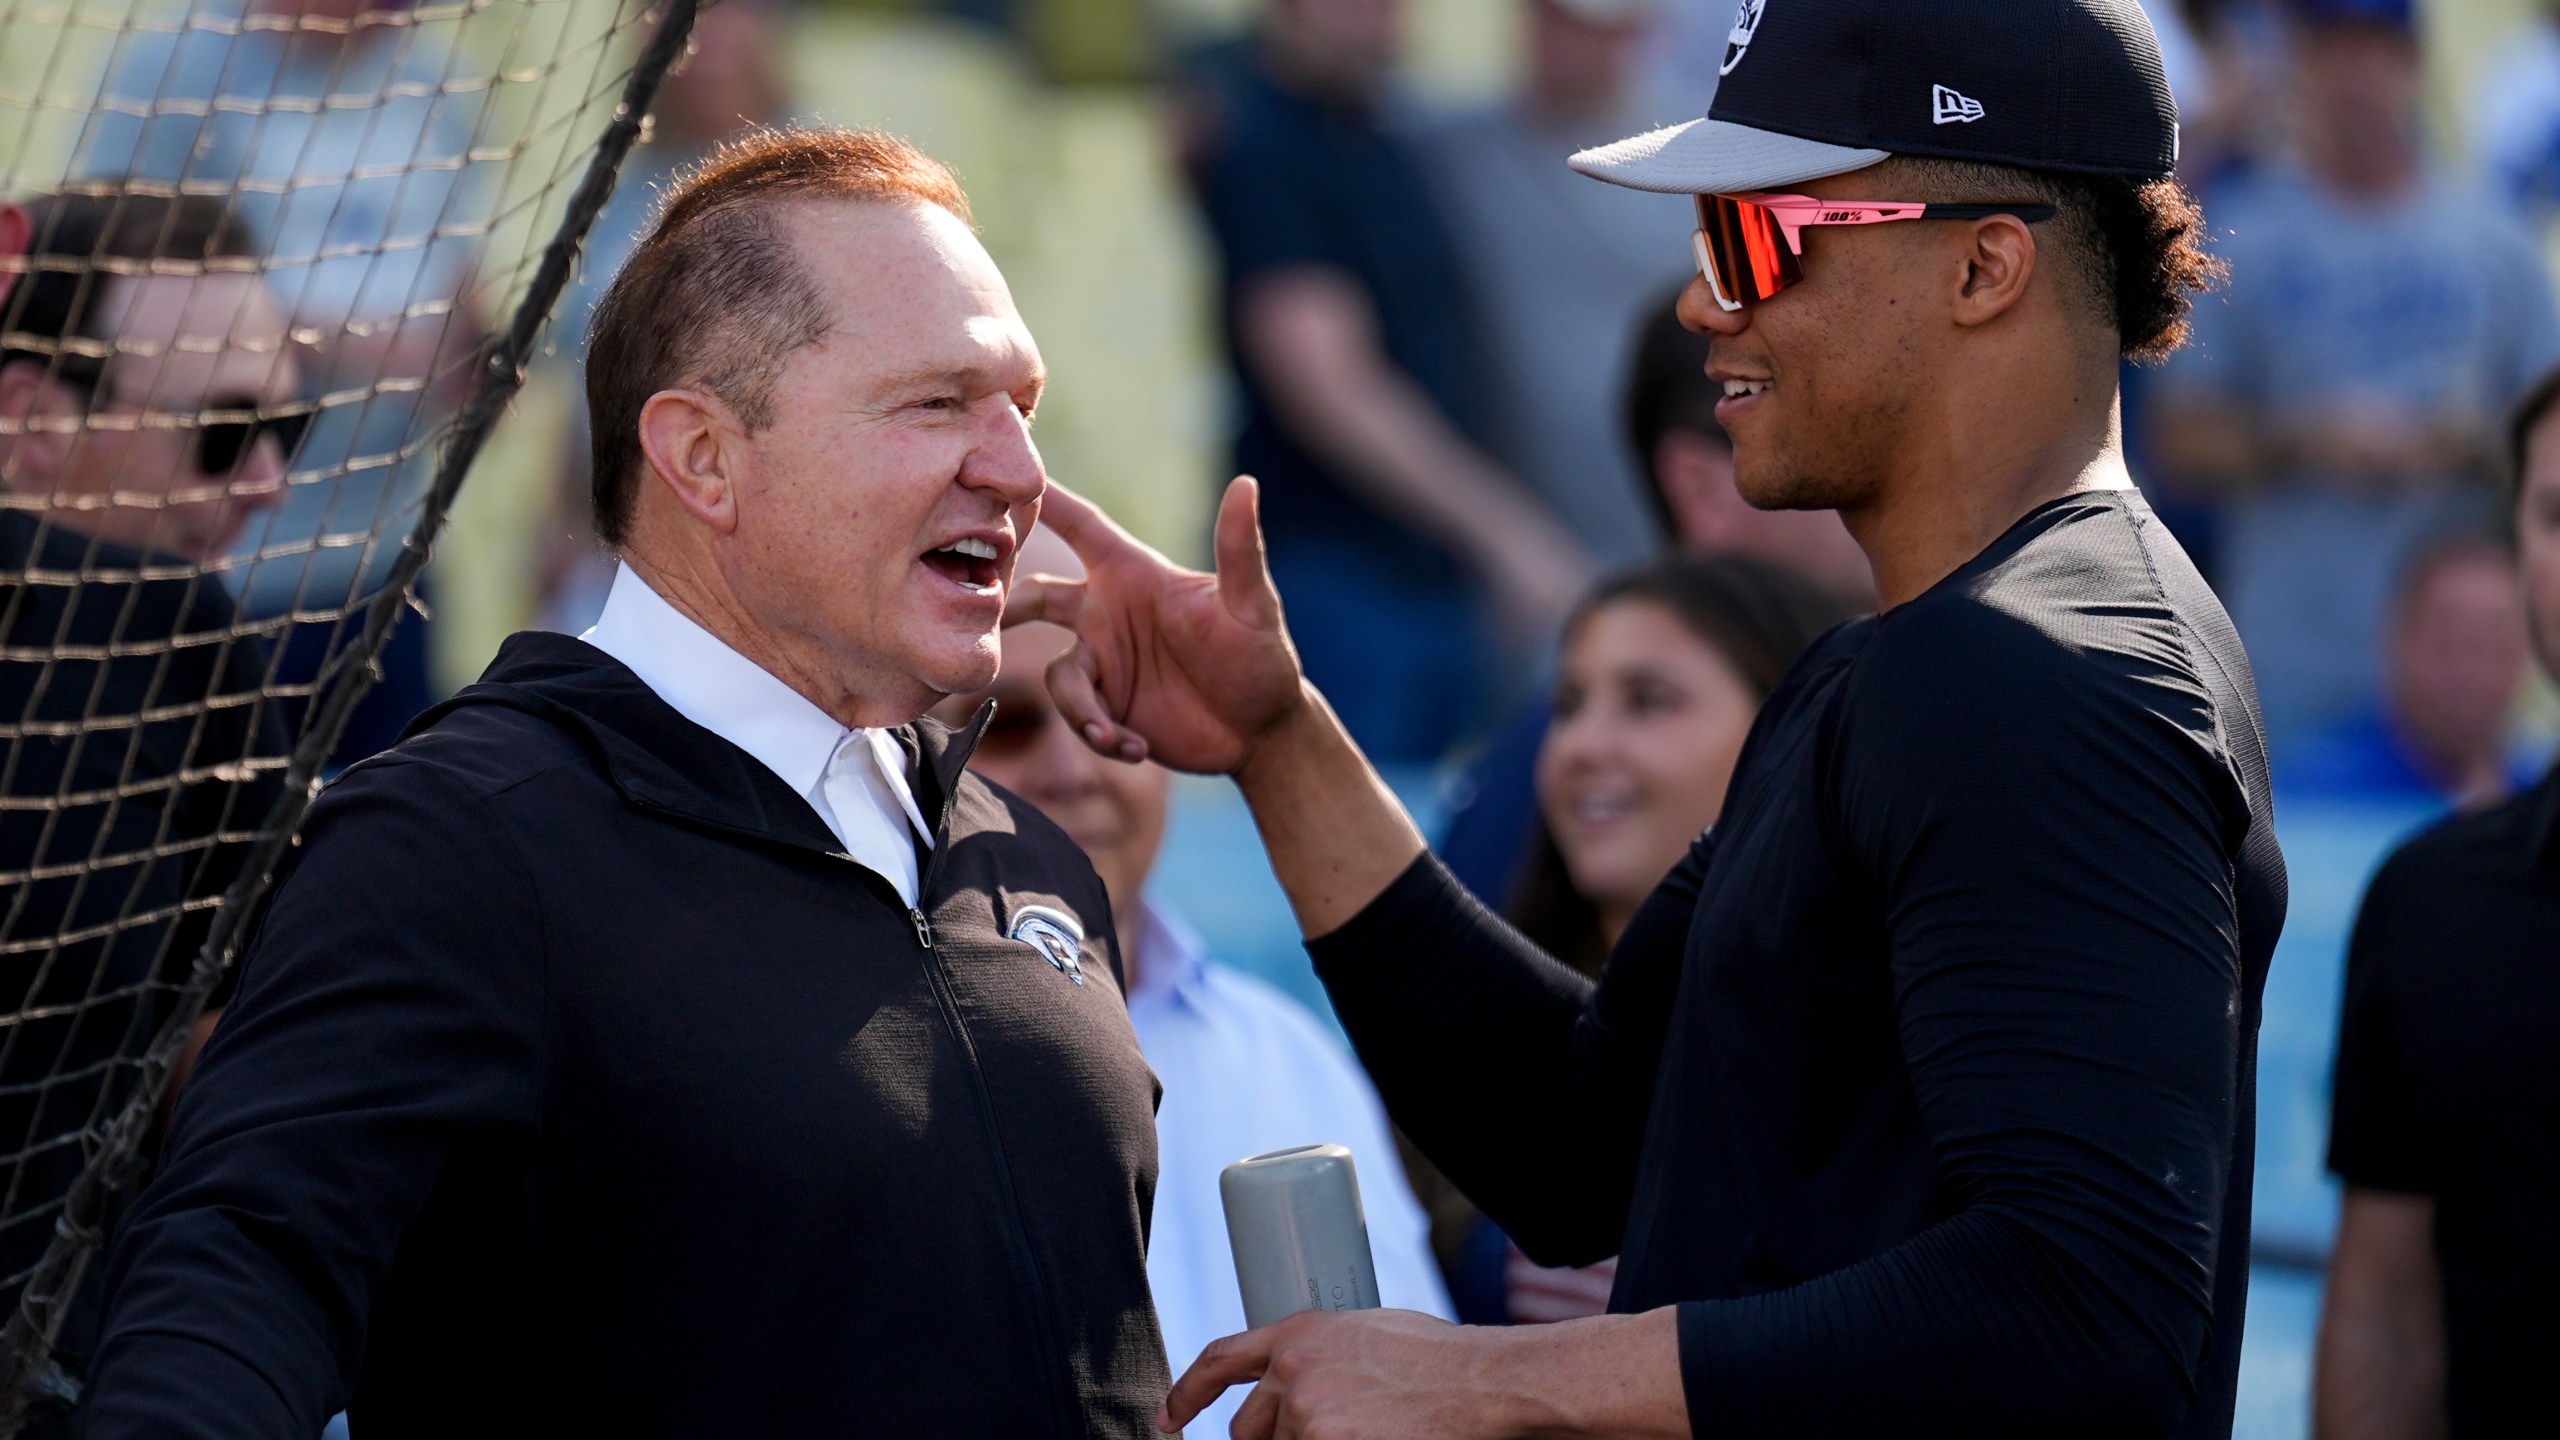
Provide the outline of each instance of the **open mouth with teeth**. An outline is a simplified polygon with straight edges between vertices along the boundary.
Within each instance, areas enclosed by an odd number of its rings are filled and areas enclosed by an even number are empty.
[[[1771,388],[1773,382],[1764,380],[1727,379],[1724,383],[1724,393],[1727,398],[1736,398],[1760,394]]]
[[[1639,797],[1630,792],[1613,790],[1604,792],[1586,792],[1569,798],[1567,809],[1570,816],[1580,826],[1597,828],[1631,817],[1640,807]]]
[[[992,542],[974,537],[965,537],[946,547],[926,552],[921,558],[927,567],[957,584],[974,589],[991,589],[1001,580],[999,549]]]

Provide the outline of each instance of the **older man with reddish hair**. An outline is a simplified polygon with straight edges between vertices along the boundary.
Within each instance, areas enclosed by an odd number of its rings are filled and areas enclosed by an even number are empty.
[[[985,713],[959,732],[920,717],[937,700],[990,682],[1016,543],[1035,523],[1046,480],[1028,428],[1045,379],[1038,353],[943,166],[885,136],[770,132],[723,151],[680,185],[601,303],[590,344],[597,528],[622,565],[600,622],[583,637],[517,635],[476,684],[324,795],[245,960],[239,991],[179,1107],[163,1170],[119,1236],[87,1434],[104,1437],[315,1435],[335,1409],[400,1434],[1140,1436],[1168,1384],[1144,1269],[1156,1088],[1129,1027],[1106,890],[1057,826],[964,770]]]

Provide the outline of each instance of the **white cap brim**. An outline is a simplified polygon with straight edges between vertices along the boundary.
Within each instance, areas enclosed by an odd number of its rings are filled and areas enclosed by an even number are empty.
[[[1575,153],[1567,163],[1583,175],[1636,189],[1668,193],[1727,194],[1766,190],[1861,169],[1889,158],[1889,152],[1834,145],[1703,117]]]

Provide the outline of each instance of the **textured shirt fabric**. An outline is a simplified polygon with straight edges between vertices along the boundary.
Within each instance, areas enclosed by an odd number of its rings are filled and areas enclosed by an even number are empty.
[[[2388,859],[2368,889],[2351,941],[2335,1083],[2330,1165],[2349,1185],[2433,1197],[2447,1345],[2447,1407],[2455,1439],[2560,1434],[2560,1142],[2560,769],[2537,787],[2497,807],[2442,822],[2406,843]]]
[[[1353,921],[1309,946],[1358,1050],[1404,1130],[1538,1262],[1575,1265],[1621,1253],[1614,1310],[1676,1306],[1691,1425],[1714,1437],[2228,1436],[2246,1295],[2257,1017],[2286,896],[2246,658],[2214,597],[2137,494],[2093,491],[2046,503],[1918,599],[1837,630],[1807,653],[1762,709],[1716,824],[1637,915],[1597,986],[1521,940],[1426,857]]]
[[[889,881],[908,906],[915,906],[919,876],[917,846],[932,847],[932,832],[915,803],[902,750],[887,730],[845,726],[665,601],[626,563],[618,567],[603,613],[582,639],[623,663],[679,714],[753,755],[807,801],[854,859]]]
[[[975,736],[923,719],[897,733],[938,838],[916,919],[878,875],[845,860],[813,808],[759,761],[679,714],[611,656],[565,635],[513,636],[487,673],[388,753],[353,767],[321,797],[242,962],[239,993],[179,1102],[159,1175],[121,1223],[106,1266],[110,1299],[84,1433],[93,1440],[313,1436],[343,1406],[359,1437],[987,1436],[1143,1440],[1170,1382],[1145,1283],[1157,1089],[1127,1021],[1108,899],[1083,853],[1037,810],[963,772]]]
[[[2210,196],[2215,250],[2233,266],[2229,286],[2195,305],[2193,341],[2162,372],[2163,404],[2177,391],[2202,392],[2268,421],[2307,423],[2344,411],[2426,425],[2448,420],[2494,436],[2513,400],[2560,356],[2560,322],[2538,245],[2500,199],[2437,175],[2390,202],[2350,205],[2297,174],[2276,169],[2246,177]],[[2494,520],[2485,475],[2452,472],[2404,477],[2380,491],[2309,471],[2277,475],[2225,506],[2217,581],[2255,664],[2275,745],[2372,707],[2380,695],[2379,636],[2389,597],[2411,552],[2445,527]]]
[[[1484,345],[1488,445],[1606,566],[1631,565],[1649,557],[1661,544],[1661,528],[1623,422],[1623,399],[1640,326],[1654,308],[1667,309],[1695,265],[1688,238],[1698,222],[1690,199],[1597,183],[1565,166],[1562,156],[1651,128],[1648,112],[1631,105],[1576,124],[1550,120],[1516,103],[1455,116],[1424,133],[1429,176],[1444,206]]]
[[[1430,1246],[1428,1221],[1404,1177],[1382,1104],[1344,1045],[1299,1004],[1269,985],[1211,959],[1195,931],[1152,899],[1145,903],[1137,933],[1124,940],[1137,974],[1129,999],[1130,1021],[1164,1091],[1157,1115],[1159,1174],[1148,1253],[1149,1284],[1174,1374],[1186,1368],[1212,1340],[1247,1329],[1225,1221],[1218,1176],[1226,1165],[1251,1155],[1312,1143],[1340,1143],[1352,1150],[1383,1304],[1454,1319]],[[1231,1388],[1186,1428],[1196,1436],[1222,1436],[1252,1387]]]

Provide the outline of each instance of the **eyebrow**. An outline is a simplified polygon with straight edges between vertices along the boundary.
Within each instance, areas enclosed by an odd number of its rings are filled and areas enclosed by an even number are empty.
[[[879,391],[886,392],[930,387],[937,385],[995,388],[992,369],[982,365],[964,364],[960,365],[930,365],[892,374],[879,381]],[[1035,369],[1026,382],[1033,388],[1044,388],[1048,377],[1045,369]]]

